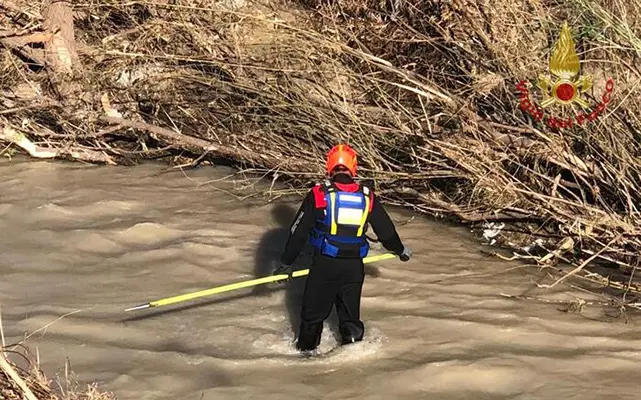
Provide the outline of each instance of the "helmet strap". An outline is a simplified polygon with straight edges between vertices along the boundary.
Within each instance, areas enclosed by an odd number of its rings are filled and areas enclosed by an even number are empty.
[[[353,178],[351,172],[345,167],[341,165],[337,165],[332,171],[331,170],[330,177],[333,177],[340,174],[344,174],[348,175]]]

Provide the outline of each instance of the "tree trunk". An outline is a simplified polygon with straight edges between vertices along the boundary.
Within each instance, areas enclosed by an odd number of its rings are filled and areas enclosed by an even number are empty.
[[[73,21],[73,12],[69,2],[64,0],[46,0],[43,5],[44,6],[43,13],[44,20],[43,27],[46,32],[54,34],[51,39],[45,43],[45,52],[48,65],[56,75],[72,75],[75,70],[79,69],[80,65],[80,61],[76,49]]]
[[[53,87],[56,91],[60,101],[69,109],[78,109],[82,89],[75,79],[82,68],[79,60],[75,38],[73,12],[70,2],[66,0],[44,0],[42,15],[44,19],[43,27],[46,33],[50,35],[50,40],[44,41],[46,64],[49,70]]]

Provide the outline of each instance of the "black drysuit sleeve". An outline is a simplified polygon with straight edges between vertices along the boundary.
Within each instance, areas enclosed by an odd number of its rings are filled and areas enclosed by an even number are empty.
[[[404,247],[391,219],[377,197],[374,194],[374,200],[372,210],[368,219],[370,225],[373,229],[378,239],[385,248],[389,251],[399,255],[403,252]]]
[[[311,190],[305,198],[298,211],[294,220],[290,226],[290,233],[281,258],[281,262],[286,265],[292,265],[299,254],[302,250],[317,219],[317,211],[315,207],[314,196]]]
[[[303,248],[308,238],[310,233],[322,211],[315,208],[315,204],[313,192],[311,190],[305,198],[298,211],[295,218],[290,227],[290,233],[281,258],[281,263],[291,266]],[[374,195],[374,203],[368,221],[378,239],[387,250],[396,254],[402,254],[404,247],[391,219],[376,196]]]

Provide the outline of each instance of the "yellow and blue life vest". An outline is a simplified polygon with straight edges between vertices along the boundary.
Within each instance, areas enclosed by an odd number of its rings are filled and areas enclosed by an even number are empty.
[[[363,258],[367,256],[369,249],[369,244],[366,237],[366,227],[369,214],[372,209],[372,194],[368,187],[360,186],[357,192],[341,191],[328,180],[324,184],[316,185],[313,190],[316,208],[323,210],[323,219],[318,219],[310,235],[310,241],[313,247],[319,250],[321,254],[331,257],[346,258]]]

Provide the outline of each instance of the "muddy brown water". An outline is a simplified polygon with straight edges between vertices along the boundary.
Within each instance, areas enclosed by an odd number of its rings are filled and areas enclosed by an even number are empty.
[[[573,299],[574,293],[561,285],[553,291],[531,291],[536,276],[516,264],[485,257],[478,251],[482,248],[467,229],[438,223],[394,209],[392,214],[402,238],[415,254],[411,262],[383,261],[369,266],[361,309],[367,331],[364,342],[338,349],[316,360],[298,360],[292,345],[304,277],[285,287],[274,285],[233,292],[178,305],[126,314],[124,309],[147,301],[265,275],[279,255],[296,203],[267,203],[256,197],[241,202],[237,185],[222,179],[230,170],[219,168],[167,172],[163,166],[147,165],[131,168],[86,166],[72,163],[30,162],[18,159],[0,161],[0,301],[6,340],[10,343],[29,335],[26,344],[39,351],[43,369],[50,377],[62,372],[67,358],[81,382],[97,382],[123,399],[436,399],[637,399],[641,336],[635,320],[627,324],[561,312],[557,305],[509,299],[500,295],[529,293],[559,299]],[[324,353],[337,346],[330,321],[325,328],[321,349]],[[302,255],[297,265],[304,268],[309,256]],[[375,245],[373,255],[382,252]]]

